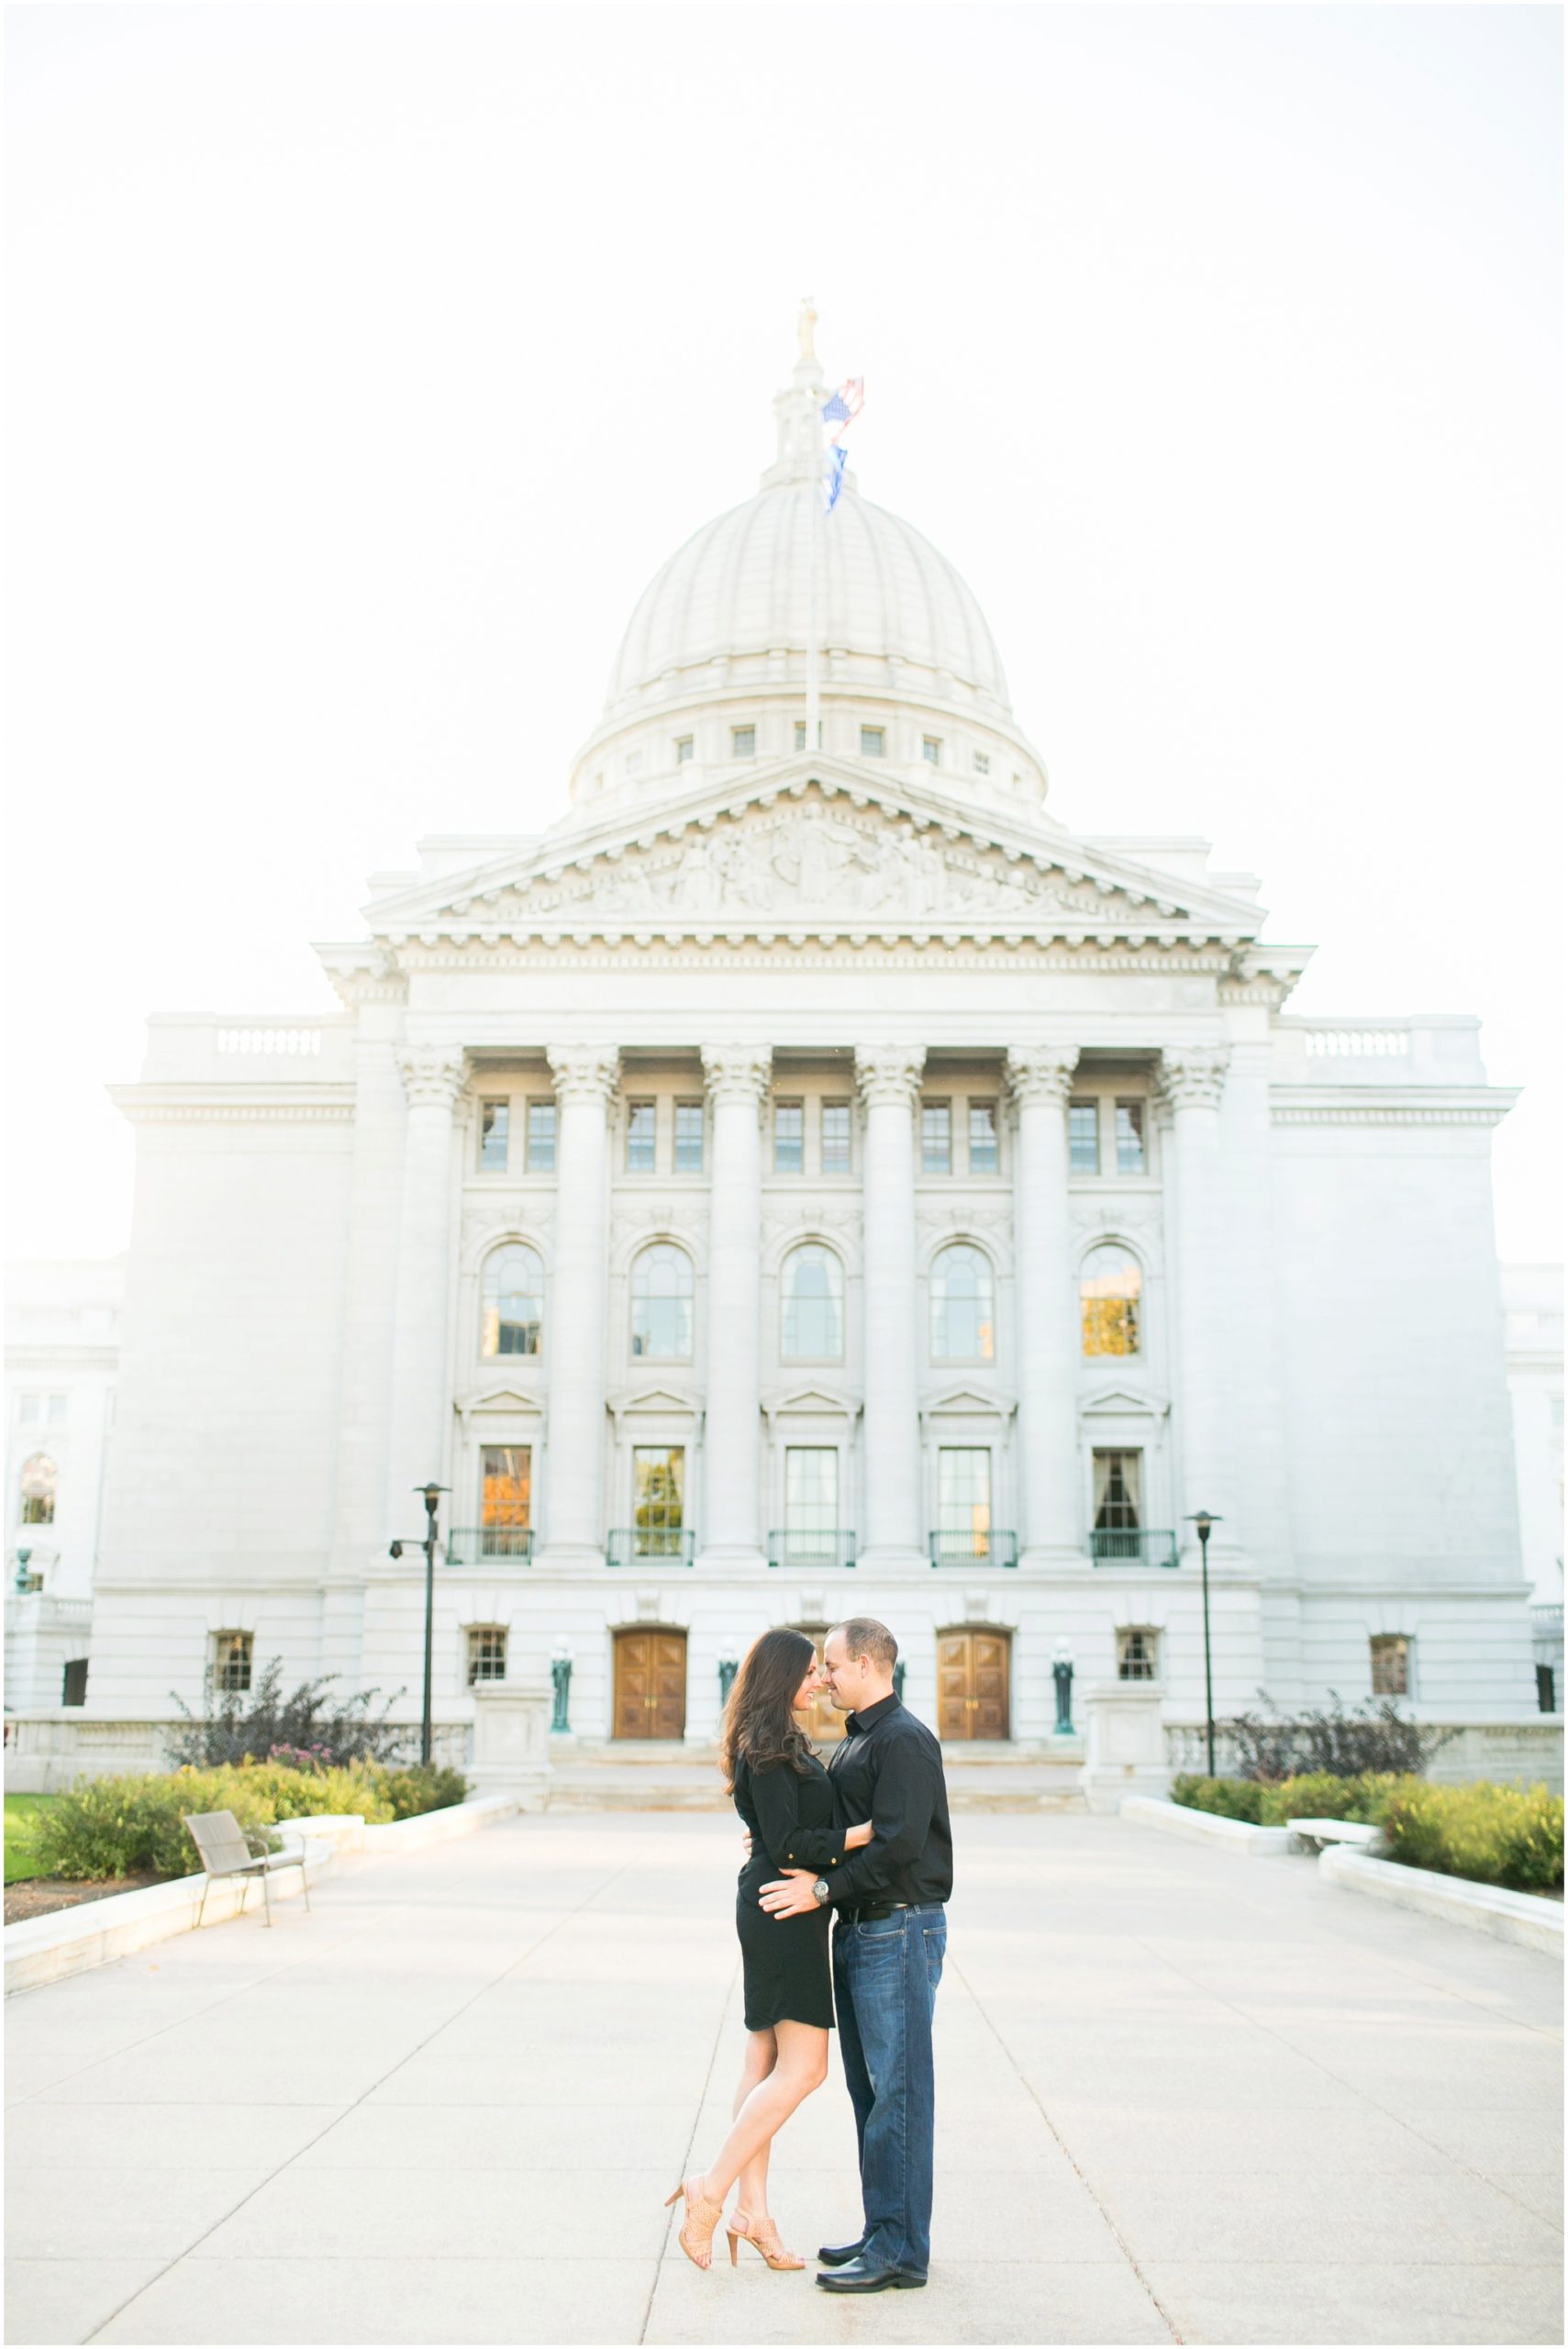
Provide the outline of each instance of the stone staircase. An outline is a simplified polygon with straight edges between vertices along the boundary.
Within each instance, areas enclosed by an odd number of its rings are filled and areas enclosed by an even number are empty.
[[[731,1806],[717,1767],[717,1748],[673,1742],[612,1742],[584,1739],[569,1745],[551,1740],[553,1770],[547,1808],[559,1810],[729,1811]],[[1082,1741],[1077,1736],[1051,1741],[948,1745],[943,1752],[951,1810],[1006,1812],[1082,1811],[1085,1808],[1078,1776],[1084,1758]]]

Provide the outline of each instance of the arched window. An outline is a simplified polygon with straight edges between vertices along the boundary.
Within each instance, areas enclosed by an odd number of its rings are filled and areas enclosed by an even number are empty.
[[[56,1463],[50,1456],[39,1453],[30,1456],[21,1469],[21,1522],[28,1525],[48,1525],[54,1521],[58,1473]]]
[[[783,1270],[781,1353],[784,1359],[837,1359],[842,1356],[842,1270],[837,1255],[824,1245],[813,1242],[795,1247],[786,1258]]]
[[[1114,1243],[1106,1243],[1092,1249],[1084,1261],[1081,1277],[1082,1343],[1084,1356],[1131,1355],[1140,1352],[1140,1309],[1141,1291],[1141,1267],[1129,1250]]]
[[[484,1264],[481,1351],[484,1355],[536,1355],[539,1353],[543,1306],[543,1268],[538,1251],[526,1244],[513,1241],[493,1252]]]
[[[632,1266],[632,1353],[644,1359],[689,1360],[692,1355],[694,1276],[691,1262],[683,1250],[668,1242],[657,1242],[640,1251]]]
[[[995,1352],[994,1286],[991,1263],[982,1250],[969,1243],[956,1243],[941,1250],[933,1263],[930,1280],[931,1353],[936,1361],[991,1361]]]

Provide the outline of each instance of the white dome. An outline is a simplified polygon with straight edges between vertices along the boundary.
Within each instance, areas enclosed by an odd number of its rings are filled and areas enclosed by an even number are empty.
[[[957,570],[914,527],[849,489],[826,518],[815,484],[785,481],[767,488],[705,525],[671,557],[644,591],[631,617],[612,672],[606,702],[611,708],[666,676],[719,660],[805,650],[810,638],[810,532],[817,531],[820,565],[818,640],[825,651],[900,661],[966,686],[1005,713],[1008,707],[1006,681],[995,642],[976,600]]]

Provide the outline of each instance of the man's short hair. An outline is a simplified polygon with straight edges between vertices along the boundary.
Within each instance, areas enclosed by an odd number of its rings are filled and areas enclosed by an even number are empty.
[[[835,1627],[844,1639],[849,1659],[866,1656],[883,1672],[891,1674],[896,1662],[898,1652],[896,1640],[884,1624],[875,1619],[859,1617],[851,1619]]]

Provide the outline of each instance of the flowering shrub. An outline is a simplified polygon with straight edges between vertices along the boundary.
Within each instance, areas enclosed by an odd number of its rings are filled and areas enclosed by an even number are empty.
[[[183,1768],[172,1774],[83,1779],[49,1808],[35,1842],[39,1875],[97,1879],[147,1872],[172,1878],[196,1871],[196,1852],[183,1823],[185,1815],[228,1809],[244,1831],[264,1830],[287,1820],[322,1814],[359,1814],[369,1823],[383,1823],[462,1801],[468,1786],[462,1773],[430,1765],[394,1770],[378,1764],[302,1770],[272,1761],[204,1770]]]

